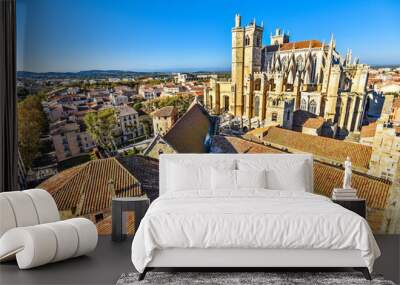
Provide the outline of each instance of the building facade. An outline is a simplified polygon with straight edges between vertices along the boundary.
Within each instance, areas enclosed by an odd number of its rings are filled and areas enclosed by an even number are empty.
[[[131,107],[127,105],[116,106],[117,111],[118,121],[118,128],[121,134],[121,142],[126,142],[142,135],[143,135],[143,129],[140,123],[139,119],[139,115],[137,111]]]
[[[351,132],[359,131],[361,125],[366,99],[366,89],[369,66],[358,63],[358,59],[352,60],[351,50],[343,58],[336,50],[336,45],[333,35],[328,45],[317,40],[310,40],[291,42],[289,35],[278,29],[270,37],[270,45],[262,46],[264,25],[257,25],[255,21],[245,26],[241,26],[241,17],[236,14],[235,25],[232,29],[232,57],[231,80],[226,81],[210,80],[210,86],[206,91],[204,98],[205,105],[216,114],[227,112],[242,120],[243,124],[250,128],[262,126],[277,125],[288,129],[292,128],[294,111],[303,110],[322,117],[332,125],[337,125],[338,129],[344,136]]]
[[[152,116],[153,120],[153,129],[155,133],[156,134],[165,135],[167,132],[173,125],[176,121],[178,116],[178,112],[176,108],[173,106],[166,106],[153,112]]]
[[[54,147],[58,163],[59,162],[72,157],[78,156],[91,151],[95,147],[95,143],[91,137],[87,132],[83,131],[79,124],[65,121],[61,121],[50,126],[50,133]]]
[[[154,99],[160,97],[162,89],[157,87],[147,86],[143,85],[139,87],[139,91],[138,92],[139,96],[144,98],[145,100],[149,100]]]

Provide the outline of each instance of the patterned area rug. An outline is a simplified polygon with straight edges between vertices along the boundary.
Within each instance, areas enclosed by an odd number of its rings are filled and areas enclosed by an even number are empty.
[[[233,285],[254,284],[281,285],[315,284],[334,285],[356,285],[360,284],[377,285],[396,285],[391,281],[385,280],[380,276],[372,275],[373,281],[366,280],[360,272],[320,272],[316,273],[308,272],[281,272],[277,273],[273,272],[187,272],[148,272],[144,280],[138,281],[139,273],[133,273],[123,274],[117,282],[117,285],[155,284],[159,285],[168,284],[176,285],[193,284]]]

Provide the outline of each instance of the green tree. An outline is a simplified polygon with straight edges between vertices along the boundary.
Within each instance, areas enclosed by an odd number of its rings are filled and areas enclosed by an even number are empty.
[[[29,94],[29,90],[27,88],[23,87],[18,87],[17,90],[17,95],[18,99],[22,99],[26,98]]]
[[[89,113],[85,115],[84,120],[88,132],[96,143],[97,145],[101,147],[108,152],[112,153],[116,150],[115,137],[115,131],[117,127],[117,120],[116,111],[112,108],[107,108],[94,113]]]
[[[18,124],[18,139],[19,149],[23,160],[26,167],[31,167],[33,161],[38,154],[41,146],[40,139],[43,134],[44,134],[48,127],[46,116],[43,110],[41,103],[41,96],[32,95],[27,97],[23,100],[18,103],[18,116],[17,120]]]
[[[146,102],[144,106],[147,112],[151,112],[156,110],[157,109],[167,106],[174,106],[177,108],[178,112],[178,116],[180,116],[184,114],[193,100],[194,96],[191,94],[185,94],[183,95],[178,95],[153,99]]]
[[[136,111],[140,110],[143,106],[142,102],[138,102],[134,104],[133,107]]]
[[[152,122],[146,119],[147,120],[143,120],[142,123],[143,129],[143,133],[146,139],[148,139],[150,137],[151,133],[151,126]]]
[[[124,156],[127,157],[138,154],[141,152],[135,147],[133,147],[133,148],[124,152]]]

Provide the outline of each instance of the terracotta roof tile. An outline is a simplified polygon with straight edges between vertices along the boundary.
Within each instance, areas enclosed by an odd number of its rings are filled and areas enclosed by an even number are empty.
[[[158,160],[150,157],[139,155],[133,155],[135,156],[123,157],[118,158],[118,161],[138,179],[141,184],[142,189],[146,194],[148,198],[152,201],[158,197],[159,189],[159,167]]]
[[[117,197],[125,197],[138,196],[142,195],[140,184],[136,178],[115,158],[108,158],[91,161],[79,166],[67,170],[67,175],[64,171],[39,185],[39,188],[43,188],[52,194],[60,211],[67,210],[80,209],[79,215],[84,215],[101,211],[110,208],[111,202],[111,194],[109,188],[109,182],[112,178],[114,182],[114,187]],[[58,178],[60,175],[66,178]],[[61,181],[64,183],[59,183]]]
[[[177,112],[177,109],[173,106],[167,106],[162,108],[161,108],[153,112],[152,115],[156,117],[169,117],[173,115],[173,114]]]
[[[308,128],[317,129],[321,128],[324,123],[324,118],[322,117],[318,117],[316,118],[308,118],[305,122],[303,126],[303,127]]]
[[[326,158],[341,163],[346,160],[347,155],[351,158],[353,165],[361,168],[368,169],[372,148],[369,146],[320,136],[314,136],[305,134],[298,132],[276,127],[272,127],[264,137],[264,141],[273,145],[278,145],[292,150],[296,150],[302,152],[312,153],[314,155]]]
[[[374,122],[362,127],[361,130],[360,134],[360,138],[373,137],[375,136],[375,134],[377,126],[377,122]]]
[[[364,175],[353,173],[352,178],[352,187],[358,190],[357,195],[359,198],[363,198],[367,200],[368,207],[379,209],[384,209],[389,195],[390,183],[378,178],[374,178]],[[340,188],[342,184],[344,173],[342,169],[316,162],[314,165],[314,187],[316,192],[324,195],[330,197],[332,193],[333,188]]]
[[[214,153],[278,153],[282,152],[273,148],[267,147],[258,143],[249,142],[249,141],[235,137],[225,136],[214,136],[213,139],[211,150]]]
[[[112,233],[112,216],[108,216],[101,221],[97,223],[96,224],[97,230],[99,235],[111,235]],[[134,212],[128,211],[130,212],[126,212],[127,217],[126,222],[127,235],[133,235],[135,231],[135,217]]]
[[[304,40],[306,41],[302,41],[286,43],[279,45],[281,51],[283,51],[295,49],[302,49],[309,48],[311,45],[311,48],[320,48],[322,47],[322,43],[320,41],[316,40]],[[268,45],[270,46],[266,46],[268,52],[277,51],[278,49],[278,45]]]
[[[361,198],[366,198],[368,207],[378,209],[384,209],[390,192],[390,183],[384,180],[361,174],[353,173],[353,187],[357,189],[358,191],[357,195]],[[267,146],[236,137],[220,136],[214,136],[212,148],[211,148],[213,152],[224,153],[284,153],[283,151]],[[314,160],[314,192],[330,197],[333,188],[338,187],[342,184],[344,172],[343,169],[325,164]]]
[[[57,174],[42,182],[38,187],[41,188],[46,189],[50,194],[54,195],[57,191],[61,189],[64,184],[68,182],[71,178],[72,177],[81,170],[82,166],[83,165],[78,165],[80,166],[73,167],[63,171]]]
[[[302,110],[295,110],[293,114],[293,126],[298,128],[301,132],[301,129],[304,124],[308,119],[317,117],[316,115],[310,112]]]

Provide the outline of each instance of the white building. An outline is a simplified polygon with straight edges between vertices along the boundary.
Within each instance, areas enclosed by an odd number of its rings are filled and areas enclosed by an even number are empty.
[[[163,87],[162,96],[173,96],[180,92],[186,91],[184,87],[180,85],[171,84],[167,84]]]
[[[159,97],[161,94],[161,89],[157,87],[151,87],[143,85],[139,87],[139,96],[143,97],[146,100],[150,100]]]
[[[119,78],[108,78],[108,82],[112,83],[116,83],[121,82],[121,79]]]
[[[190,80],[194,80],[195,78],[193,74],[185,73],[177,73],[174,77],[174,82],[178,84],[184,84],[188,81]]]

